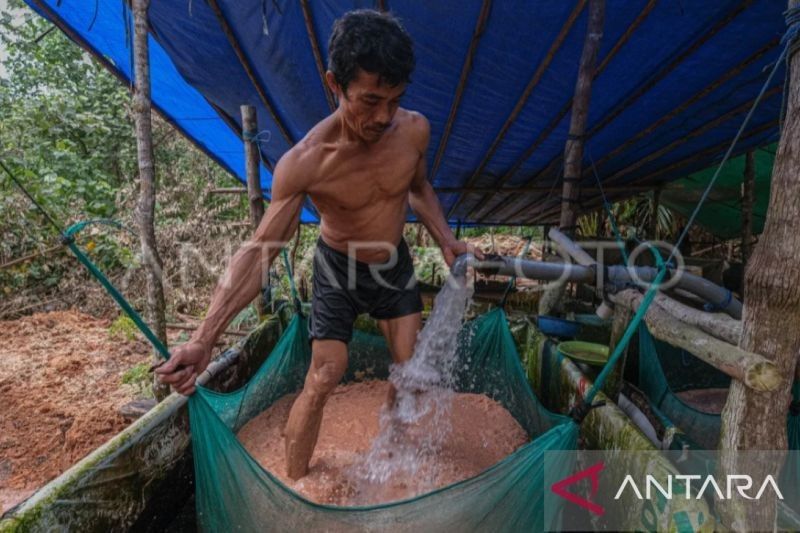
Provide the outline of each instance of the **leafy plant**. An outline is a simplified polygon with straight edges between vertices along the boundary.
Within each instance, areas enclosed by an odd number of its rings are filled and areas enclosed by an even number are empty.
[[[148,398],[154,397],[152,387],[152,375],[150,372],[150,365],[147,363],[140,363],[130,368],[123,373],[121,380],[122,383],[133,387],[137,390],[137,395]]]
[[[122,339],[128,341],[132,341],[136,339],[138,329],[132,319],[125,315],[121,315],[109,326],[108,331],[109,337],[113,339]]]

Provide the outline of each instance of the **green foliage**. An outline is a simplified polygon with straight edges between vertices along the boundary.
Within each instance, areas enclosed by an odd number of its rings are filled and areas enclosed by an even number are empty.
[[[4,62],[5,76],[0,79],[0,108],[3,112],[0,128],[0,155],[38,201],[46,206],[57,220],[67,223],[83,218],[113,217],[117,215],[116,195],[121,186],[133,173],[135,141],[127,110],[129,97],[116,80],[92,61],[88,61],[82,51],[56,30],[37,40],[50,27],[49,23],[22,7],[18,0],[11,0],[9,7],[16,10],[12,19],[11,9],[0,16],[0,46],[7,50],[8,55]],[[11,237],[0,241],[0,258],[11,258],[53,244],[55,235],[53,231],[7,178],[0,178],[0,233]],[[124,248],[103,239],[95,243],[94,254],[103,266],[114,268],[123,264]],[[27,282],[42,282],[41,265],[31,264],[29,269],[10,274],[0,271],[1,281],[16,288]],[[45,278],[51,284],[59,279],[60,269],[51,269]]]
[[[138,395],[148,398],[153,398],[152,383],[152,376],[149,363],[141,363],[132,367],[123,373],[121,380],[123,384],[130,385],[136,389]]]
[[[129,88],[57,30],[18,0],[9,0],[8,9],[0,13],[0,47],[6,53],[0,75],[0,157],[63,227],[90,218],[112,218],[135,230],[134,212],[138,189],[135,132]],[[156,229],[165,269],[174,268],[183,243],[199,251],[210,264],[222,263],[224,247],[219,242],[237,243],[243,232],[234,225],[247,216],[247,198],[206,194],[213,185],[231,184],[232,178],[161,119],[153,115],[153,137],[158,188],[156,208]],[[0,264],[56,245],[58,235],[5,175],[0,176]],[[0,289],[5,295],[58,287],[60,297],[68,301],[83,299],[81,284],[92,283],[69,254],[52,253],[0,272]],[[107,227],[90,227],[80,234],[77,242],[104,271],[117,281],[126,275],[126,270],[138,267],[139,244],[137,238]],[[191,281],[202,288],[214,282],[218,273],[199,272]],[[183,295],[182,307],[193,307],[193,297]],[[143,291],[128,293],[135,300]]]
[[[127,315],[121,314],[109,327],[108,332],[111,339],[121,339],[129,341],[135,340],[138,330],[134,322]]]

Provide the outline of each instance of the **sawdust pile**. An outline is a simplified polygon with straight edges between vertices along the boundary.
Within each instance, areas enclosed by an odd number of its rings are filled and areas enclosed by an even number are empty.
[[[125,427],[128,423],[117,413],[120,407],[137,397],[138,391],[132,386],[122,384],[122,375],[133,366],[148,361],[150,350],[144,342],[112,339],[109,335],[110,320],[103,320],[75,311],[59,311],[36,314],[16,320],[0,322],[0,443],[0,511],[6,510],[27,497],[45,483],[58,475]]]
[[[283,429],[296,394],[283,397],[241,429],[239,438],[251,455],[266,469],[281,479],[281,481],[310,500],[320,503],[350,506],[358,496],[352,473],[355,466],[363,460],[379,430],[379,413],[386,399],[389,385],[387,381],[367,381],[338,386],[326,404],[319,439],[311,461],[309,475],[296,481],[290,480],[285,474]],[[452,430],[437,458],[436,486],[443,486],[475,476],[528,442],[527,435],[510,413],[499,404],[484,395],[474,394],[456,394],[451,409]],[[382,501],[390,501],[410,497],[418,493],[415,479],[392,479],[390,488],[381,491]]]

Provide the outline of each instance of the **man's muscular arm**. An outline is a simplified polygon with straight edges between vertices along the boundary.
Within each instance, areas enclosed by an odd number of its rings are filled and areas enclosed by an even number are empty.
[[[285,242],[287,242],[298,226],[300,213],[305,196],[304,173],[300,170],[297,155],[289,151],[276,166],[273,178],[272,198],[265,215],[252,238],[237,251],[214,291],[206,317],[188,342],[176,348],[169,361],[156,370],[162,382],[172,385],[176,391],[187,395],[193,393],[195,379],[208,366],[213,345],[232,319],[259,294],[262,283],[262,277]]]
[[[444,216],[441,206],[434,190],[427,177],[426,153],[430,138],[430,127],[428,121],[421,115],[415,115],[412,120],[412,129],[411,138],[419,150],[420,155],[416,172],[409,191],[409,204],[417,217],[427,229],[442,251],[446,263],[450,267],[458,255],[468,252],[474,252],[479,258],[483,257],[480,251],[475,250],[464,242],[456,239]]]

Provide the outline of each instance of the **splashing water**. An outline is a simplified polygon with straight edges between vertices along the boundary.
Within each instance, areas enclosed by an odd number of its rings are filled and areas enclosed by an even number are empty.
[[[384,407],[380,417],[380,430],[362,464],[354,468],[350,475],[354,482],[357,504],[366,504],[410,497],[433,489],[439,472],[438,456],[442,446],[451,431],[450,409],[454,392],[458,337],[472,290],[463,280],[451,276],[437,296],[430,316],[418,337],[413,358],[403,365],[392,365],[389,379],[396,391],[393,406]]]

